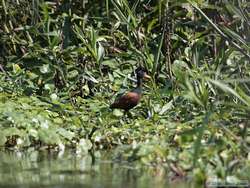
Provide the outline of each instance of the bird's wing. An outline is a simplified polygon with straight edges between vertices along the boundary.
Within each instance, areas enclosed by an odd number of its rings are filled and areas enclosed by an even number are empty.
[[[130,92],[128,92],[124,94],[117,98],[111,106],[113,108],[128,108],[126,107],[133,105],[131,106],[135,106],[138,102],[140,98],[140,94],[139,96],[138,93]]]

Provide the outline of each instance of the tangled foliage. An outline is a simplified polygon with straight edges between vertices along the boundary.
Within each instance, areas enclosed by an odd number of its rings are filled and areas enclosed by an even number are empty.
[[[180,176],[192,175],[202,182],[213,176],[223,179],[232,178],[249,179],[250,169],[250,134],[249,123],[250,101],[250,64],[250,3],[245,0],[234,1],[218,0],[200,1],[184,0],[180,1],[166,0],[152,1],[148,0],[134,1],[127,0],[85,1],[60,0],[54,1],[36,0],[32,1],[18,0],[2,0],[0,6],[0,124],[0,146],[21,148],[30,147],[49,147],[62,149],[64,145],[86,152],[90,150],[116,148],[114,154],[118,159],[154,164],[162,164],[175,175]],[[132,118],[125,117],[122,111],[109,109],[109,105],[115,94],[132,87],[133,73],[137,66],[145,67],[153,79],[145,84],[143,100],[136,110],[132,110]]]

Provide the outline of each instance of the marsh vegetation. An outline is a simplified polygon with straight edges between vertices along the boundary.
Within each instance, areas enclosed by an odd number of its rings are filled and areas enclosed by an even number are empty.
[[[184,0],[180,1],[168,0],[101,0],[82,1],[64,0],[51,1],[39,0],[28,1],[22,0],[1,0],[0,5],[0,147],[18,150],[26,150],[30,148],[61,151],[65,148],[70,148],[83,155],[100,150],[111,151],[113,160],[133,162],[153,166],[161,166],[173,177],[190,177],[202,184],[211,177],[236,182],[242,180],[250,180],[250,95],[250,2],[246,0],[206,0]],[[122,110],[109,108],[115,97],[125,91],[129,90],[135,86],[135,69],[140,66],[144,67],[152,78],[143,85],[143,96],[140,103],[130,111],[131,116],[126,116]]]

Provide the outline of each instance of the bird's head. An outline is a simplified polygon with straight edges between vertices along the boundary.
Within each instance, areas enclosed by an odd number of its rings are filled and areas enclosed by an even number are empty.
[[[137,77],[137,79],[150,79],[151,78],[147,73],[147,72],[144,68],[140,67],[139,67],[135,70]]]

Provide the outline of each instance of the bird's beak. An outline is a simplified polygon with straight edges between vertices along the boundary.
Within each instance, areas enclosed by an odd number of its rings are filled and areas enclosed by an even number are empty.
[[[151,77],[147,74],[145,72],[143,78],[147,80],[147,79],[151,79]]]

